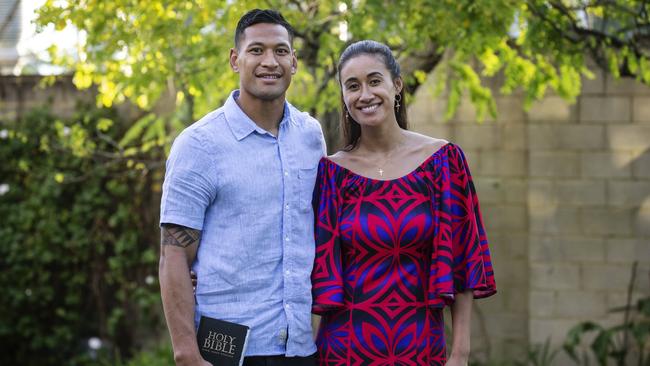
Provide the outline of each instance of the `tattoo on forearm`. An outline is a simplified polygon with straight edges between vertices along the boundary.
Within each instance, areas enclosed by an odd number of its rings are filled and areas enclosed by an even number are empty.
[[[194,243],[198,243],[201,233],[199,230],[191,229],[183,226],[177,225],[163,225],[161,232],[161,245],[169,245],[181,247],[185,248]]]

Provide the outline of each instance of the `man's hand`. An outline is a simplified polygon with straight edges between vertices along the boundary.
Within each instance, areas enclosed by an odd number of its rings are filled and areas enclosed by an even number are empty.
[[[175,360],[176,366],[213,366],[212,364],[206,361],[202,358],[200,356],[196,357],[197,356],[189,357],[185,358],[181,356],[177,357],[175,357]]]

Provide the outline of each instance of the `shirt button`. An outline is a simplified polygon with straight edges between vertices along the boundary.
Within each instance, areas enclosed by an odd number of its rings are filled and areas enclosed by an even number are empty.
[[[285,304],[285,308],[288,310],[290,309],[290,304],[286,303],[288,304]]]
[[[285,273],[286,275],[290,275],[291,273],[291,271],[290,270],[286,270]]]
[[[284,174],[285,176],[289,176],[289,172],[287,171],[285,171]]]
[[[287,210],[291,207],[290,206],[289,204],[286,204],[285,207]]]
[[[289,242],[290,240],[289,236],[286,236],[285,239],[285,241]]]

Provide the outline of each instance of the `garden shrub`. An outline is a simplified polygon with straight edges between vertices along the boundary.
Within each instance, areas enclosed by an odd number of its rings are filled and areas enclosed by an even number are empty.
[[[101,353],[116,355],[123,359],[148,343],[155,343],[161,324],[161,315],[157,274],[158,252],[157,206],[163,156],[162,149],[154,148],[129,157],[117,143],[129,124],[118,119],[114,111],[85,108],[76,117],[61,121],[44,109],[35,110],[19,121],[0,121],[0,187],[0,289],[0,365],[68,365],[89,364],[96,352],[90,349],[88,340],[94,337],[101,341]]]

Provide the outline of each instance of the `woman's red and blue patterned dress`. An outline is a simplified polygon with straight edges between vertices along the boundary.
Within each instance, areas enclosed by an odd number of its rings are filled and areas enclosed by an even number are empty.
[[[442,308],[454,302],[454,293],[472,290],[475,298],[488,297],[496,292],[489,250],[475,190],[463,151],[449,142],[409,174],[394,180],[377,180],[358,175],[324,157],[320,162],[314,197],[316,221],[316,258],[312,275],[313,289],[313,312],[323,316],[317,339],[319,365],[444,365],[446,357]]]

